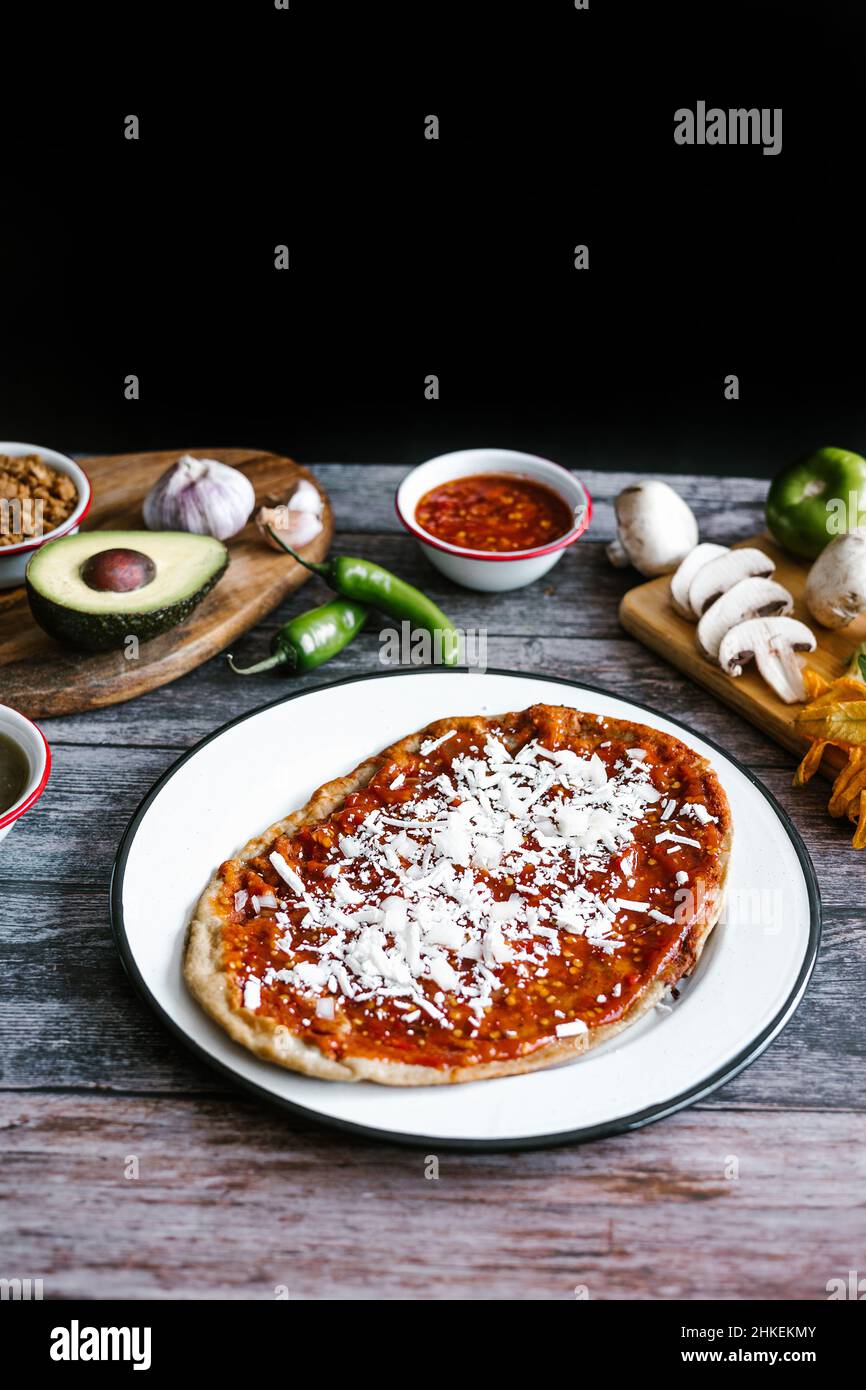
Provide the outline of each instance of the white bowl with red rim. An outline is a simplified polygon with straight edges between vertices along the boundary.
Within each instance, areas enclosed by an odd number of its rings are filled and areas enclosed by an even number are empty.
[[[26,566],[32,554],[44,544],[62,536],[74,534],[90,508],[92,493],[91,484],[86,474],[74,460],[56,451],[37,444],[18,442],[0,441],[0,454],[15,457],[31,454],[38,455],[43,462],[72,479],[78,494],[77,502],[70,516],[55,528],[33,539],[9,546],[0,546],[0,590],[23,584]],[[0,526],[7,524],[5,514],[0,510]]]
[[[578,477],[560,465],[535,455],[505,449],[481,448],[453,452],[435,457],[413,469],[397,488],[395,503],[398,518],[438,569],[450,579],[466,587],[486,592],[500,592],[528,585],[547,573],[586,530],[591,520],[592,505],[589,493]],[[533,549],[510,552],[491,552],[469,549],[441,539],[427,531],[416,521],[416,510],[421,499],[433,489],[451,481],[484,473],[509,474],[545,485],[564,501],[573,518],[573,525],[563,536]]]
[[[41,730],[35,723],[12,707],[0,704],[0,734],[4,735],[17,745],[26,760],[28,769],[27,779],[17,800],[11,805],[0,811],[0,841],[9,833],[17,820],[33,807],[44,790],[49,778],[51,766],[51,756],[49,746]]]

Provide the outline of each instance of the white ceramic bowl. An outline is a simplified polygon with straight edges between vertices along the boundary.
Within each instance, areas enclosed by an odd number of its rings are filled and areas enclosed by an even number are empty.
[[[36,724],[16,710],[6,705],[0,705],[0,732],[16,742],[26,757],[29,767],[29,776],[19,799],[11,806],[0,812],[0,841],[8,834],[17,820],[27,811],[31,809],[41,795],[48,781],[51,765],[50,749],[44,736]]]
[[[78,500],[72,513],[61,525],[33,540],[16,545],[0,547],[0,590],[23,584],[26,565],[32,553],[45,543],[61,536],[75,533],[90,507],[92,491],[90,482],[86,474],[72,459],[49,448],[36,444],[0,441],[0,455],[18,456],[37,453],[45,463],[71,477],[78,491]]]
[[[466,587],[487,592],[499,592],[529,585],[549,571],[568,547],[578,540],[590,523],[592,508],[590,495],[579,479],[564,467],[537,456],[503,449],[484,448],[459,451],[435,457],[413,469],[399,485],[395,500],[397,515],[404,527],[414,536],[433,564],[450,579]],[[423,529],[414,517],[420,499],[433,488],[455,479],[482,473],[513,474],[545,484],[562,497],[573,513],[574,525],[565,535],[548,544],[531,550],[497,553],[468,549],[441,540]]]

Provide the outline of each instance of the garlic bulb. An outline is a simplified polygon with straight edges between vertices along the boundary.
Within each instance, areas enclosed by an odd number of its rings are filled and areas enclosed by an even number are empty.
[[[212,459],[199,459],[185,454],[160,477],[145,499],[143,510],[145,524],[152,530],[176,530],[208,535],[223,541],[239,532],[247,522],[255,503],[255,491],[248,478],[237,469]]]

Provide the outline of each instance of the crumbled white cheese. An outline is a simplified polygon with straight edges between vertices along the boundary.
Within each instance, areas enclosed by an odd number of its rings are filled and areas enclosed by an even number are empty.
[[[298,896],[302,896],[304,892],[304,884],[297,872],[290,867],[283,856],[274,850],[269,857],[270,861],[274,868],[280,876],[293,890]]]
[[[650,909],[648,915],[655,920],[665,924],[674,924],[675,918],[655,909]]]
[[[677,834],[667,830],[660,833],[655,836],[655,842],[658,843],[669,841],[682,845],[687,845],[700,848],[700,841],[689,837]]]
[[[273,893],[268,892],[260,895],[252,895],[251,902],[255,914],[258,916],[263,908],[275,909],[277,906],[277,900]]]
[[[420,746],[419,752],[422,757],[426,757],[432,752],[454,736],[456,730],[451,730],[436,739],[430,739],[423,742]]]
[[[631,757],[608,768],[596,752],[589,757],[529,741],[513,758],[502,740],[490,734],[481,746],[472,743],[414,797],[373,810],[328,852],[324,875],[309,882],[276,851],[270,862],[292,893],[276,914],[288,968],[267,970],[264,983],[284,982],[319,1005],[332,1006],[343,996],[379,1009],[387,1001],[404,1010],[407,1022],[424,1014],[450,1029],[445,997],[465,1006],[479,1021],[502,987],[501,967],[510,962],[520,988],[529,976],[545,978],[548,959],[561,954],[563,933],[581,935],[591,949],[608,956],[622,950],[628,933],[617,925],[619,913],[646,913],[650,904],[612,896],[623,879],[610,871],[612,855],[632,887],[637,860],[633,844],[634,828],[661,798],[641,757]],[[290,955],[294,922],[319,944],[294,943],[301,960]],[[587,1025],[576,1019],[557,1028],[560,1037],[580,1033]],[[453,730],[420,746],[423,757],[454,736]],[[607,892],[601,896],[584,885],[607,873]],[[400,773],[390,785],[403,785]]]
[[[587,1024],[582,1020],[576,1019],[571,1021],[556,1025],[556,1033],[558,1037],[568,1037],[578,1035],[588,1031]]]

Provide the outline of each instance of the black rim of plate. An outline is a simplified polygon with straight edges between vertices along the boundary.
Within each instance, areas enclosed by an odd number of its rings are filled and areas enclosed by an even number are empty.
[[[511,1139],[444,1138],[371,1127],[325,1114],[314,1108],[285,1098],[239,1074],[187,1034],[155,998],[139,970],[126,933],[122,902],[123,885],[126,863],[139,826],[156,797],[172,777],[205,746],[231,728],[270,709],[318,691],[374,679],[438,675],[445,677],[468,674],[468,668],[427,667],[366,673],[291,692],[232,719],[200,740],[165,771],[138,805],[120,841],[111,876],[110,895],[112,929],[121,960],[136,989],[168,1029],[177,1036],[192,1053],[245,1090],[285,1111],[364,1138],[412,1146],[436,1146],[449,1150],[514,1152],[596,1140],[635,1130],[704,1099],[755,1061],[781,1032],[800,1003],[815,966],[821,938],[821,899],[815,871],[806,847],[787,814],[756,776],[734,756],[706,735],[648,705],[629,699],[623,702],[667,722],[700,740],[734,765],[767,800],[792,843],[801,866],[809,897],[810,921],[808,945],[793,988],[771,1022],[728,1063],[708,1077],[670,1099],[604,1123],[555,1133]],[[545,682],[616,699],[624,699],[608,689],[560,677],[490,667],[485,674]]]

